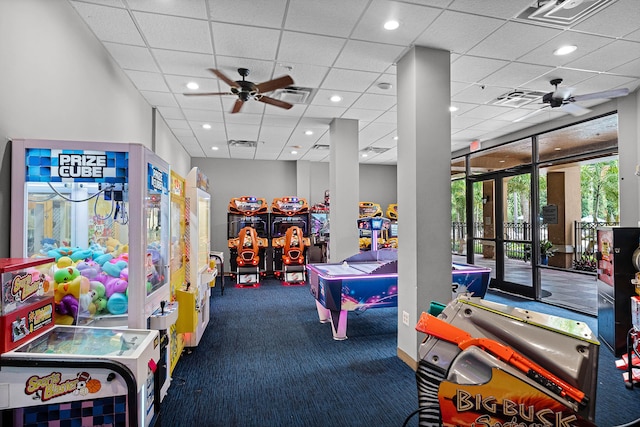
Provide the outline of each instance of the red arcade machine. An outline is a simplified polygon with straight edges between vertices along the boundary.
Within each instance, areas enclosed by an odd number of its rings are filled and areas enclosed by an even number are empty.
[[[306,283],[306,259],[307,249],[312,245],[309,237],[310,225],[310,216],[309,207],[305,198],[289,197],[283,197],[273,199],[271,210],[271,230],[273,253],[273,269],[274,275],[282,280],[284,285],[301,284]]]
[[[228,245],[230,252],[230,259],[232,275],[236,276],[236,286],[241,287],[247,286],[258,287],[260,282],[260,276],[266,273],[266,249],[268,245],[268,233],[269,215],[267,211],[268,206],[265,199],[247,196],[232,198],[228,206]]]

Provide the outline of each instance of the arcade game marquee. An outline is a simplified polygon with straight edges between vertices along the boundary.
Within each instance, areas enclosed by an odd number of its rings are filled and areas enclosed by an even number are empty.
[[[286,285],[297,284],[304,284],[306,280],[307,249],[312,245],[309,237],[310,227],[310,212],[306,199],[294,197],[283,197],[272,200],[270,222],[270,231],[273,253],[273,274]]]
[[[230,270],[235,277],[237,287],[259,287],[261,276],[266,274],[267,268],[267,249],[269,245],[269,214],[266,199],[249,196],[244,196],[231,199],[228,206],[228,247],[230,251]]]
[[[39,140],[13,140],[12,145],[12,165],[11,252],[13,256],[34,258],[47,257],[55,259],[45,272],[53,284],[55,325],[73,325],[77,327],[105,327],[160,331],[158,342],[154,343],[161,355],[150,364],[159,372],[157,381],[152,385],[165,393],[169,385],[167,342],[169,338],[167,331],[177,318],[177,304],[171,302],[168,262],[169,232],[169,165],[140,144],[99,143]],[[91,332],[75,333],[74,343],[89,336]],[[67,354],[76,347],[66,346],[62,353]],[[82,357],[92,358],[97,356],[82,353]],[[37,353],[30,357],[38,359],[44,357]],[[76,374],[78,368],[69,368],[71,373]]]

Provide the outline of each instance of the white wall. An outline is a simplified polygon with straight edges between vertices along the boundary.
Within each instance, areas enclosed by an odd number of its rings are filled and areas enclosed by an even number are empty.
[[[0,54],[2,61],[0,68],[0,179],[0,202],[6,207],[10,198],[10,154],[7,150],[7,140],[14,138],[68,140],[94,142],[124,142],[139,143],[152,148],[152,108],[142,97],[95,37],[81,20],[68,2],[60,0],[1,0],[0,5]],[[177,170],[186,174],[191,159],[160,120],[158,124],[156,151],[160,156],[178,166]],[[6,231],[3,235],[7,236],[10,225],[9,209],[1,209],[0,214],[0,230]],[[9,241],[0,238],[0,257],[9,256]]]

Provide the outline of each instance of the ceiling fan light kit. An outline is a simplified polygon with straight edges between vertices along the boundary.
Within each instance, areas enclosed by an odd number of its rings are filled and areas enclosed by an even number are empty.
[[[244,103],[250,100],[254,100],[286,109],[292,108],[293,104],[264,95],[266,93],[289,86],[294,84],[293,79],[287,75],[281,77],[257,84],[245,79],[250,73],[250,69],[244,68],[236,69],[242,78],[241,80],[233,81],[221,71],[216,69],[208,69],[215,75],[230,86],[230,92],[184,93],[185,96],[206,96],[229,95],[234,95],[238,98],[233,107],[231,113],[238,113],[241,109]]]

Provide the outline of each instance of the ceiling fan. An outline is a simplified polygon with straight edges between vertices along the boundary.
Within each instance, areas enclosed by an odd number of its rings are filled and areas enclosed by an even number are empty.
[[[591,110],[574,103],[576,102],[597,99],[607,99],[621,97],[628,95],[630,89],[624,88],[611,90],[580,95],[571,95],[571,88],[557,88],[564,81],[561,78],[550,80],[550,84],[554,86],[555,90],[542,96],[542,102],[549,105],[552,108],[560,108],[571,115],[578,116],[588,113]]]
[[[235,113],[239,112],[245,102],[252,99],[282,108],[289,109],[293,107],[292,104],[264,95],[266,93],[282,88],[293,85],[293,79],[287,75],[261,83],[256,84],[244,78],[249,75],[250,70],[246,68],[238,68],[238,73],[242,76],[242,80],[233,81],[218,69],[209,69],[211,72],[230,86],[230,92],[189,93],[184,93],[185,96],[200,96],[223,95],[235,95],[238,97],[232,109],[231,113]]]

